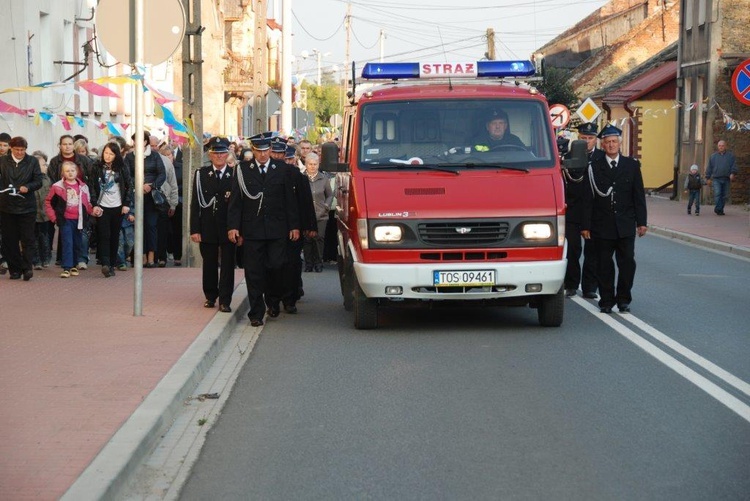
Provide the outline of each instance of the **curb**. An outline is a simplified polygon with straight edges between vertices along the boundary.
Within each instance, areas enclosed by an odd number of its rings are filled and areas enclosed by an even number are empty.
[[[735,245],[728,243],[710,239],[691,234],[678,231],[662,227],[649,225],[649,231],[659,236],[673,239],[705,248],[730,254],[739,257],[750,259],[750,248]]]
[[[67,501],[78,501],[84,499],[113,499],[126,486],[130,477],[169,427],[186,400],[205,376],[226,342],[230,339],[235,326],[243,317],[249,306],[243,280],[234,293],[231,316],[217,312],[213,318],[169,371],[103,448],[100,452],[60,499]]]

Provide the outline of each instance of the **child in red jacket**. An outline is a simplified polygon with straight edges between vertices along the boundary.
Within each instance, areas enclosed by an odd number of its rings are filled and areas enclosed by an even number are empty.
[[[66,278],[80,274],[74,264],[79,262],[78,250],[81,246],[82,230],[85,225],[85,218],[92,214],[97,215],[92,206],[88,186],[78,178],[77,173],[78,168],[74,162],[64,161],[61,167],[62,179],[52,185],[45,201],[45,211],[51,222],[57,223],[61,237],[63,270],[61,277]]]

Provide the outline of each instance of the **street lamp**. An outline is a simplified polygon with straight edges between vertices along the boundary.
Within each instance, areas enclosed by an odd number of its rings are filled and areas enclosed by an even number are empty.
[[[303,60],[308,58],[314,55],[316,59],[317,69],[317,78],[316,83],[319,87],[322,83],[322,57],[326,57],[331,55],[331,52],[327,52],[323,53],[317,49],[313,48],[311,51],[303,50],[300,52],[300,56]]]

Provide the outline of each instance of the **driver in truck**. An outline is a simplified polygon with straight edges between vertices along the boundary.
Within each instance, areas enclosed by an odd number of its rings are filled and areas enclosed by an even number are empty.
[[[510,126],[507,113],[501,109],[495,109],[489,113],[486,119],[485,126],[486,132],[480,135],[474,142],[474,150],[481,152],[491,151],[496,148],[504,146],[516,146],[525,149],[526,145],[515,135],[510,132]]]

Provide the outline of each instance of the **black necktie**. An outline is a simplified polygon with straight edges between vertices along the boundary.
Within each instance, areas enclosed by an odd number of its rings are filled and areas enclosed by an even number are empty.
[[[617,162],[614,160],[613,159],[610,163],[611,167],[614,168],[617,166]]]
[[[220,181],[222,177],[222,171],[217,169],[215,170],[217,178]]]
[[[264,165],[260,166],[260,170],[262,178],[265,179],[266,175],[266,167],[267,166]]]

